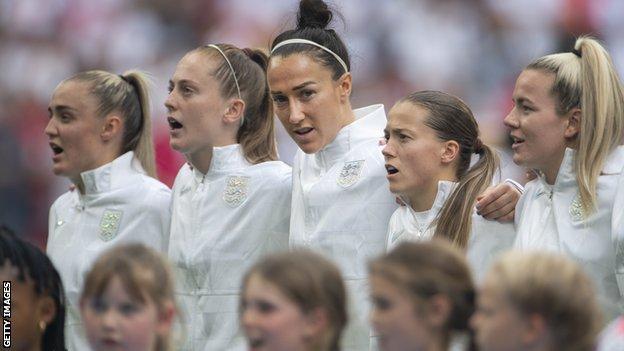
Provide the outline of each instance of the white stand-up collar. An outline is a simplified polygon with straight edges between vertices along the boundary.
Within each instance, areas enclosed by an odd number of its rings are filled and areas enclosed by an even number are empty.
[[[213,150],[210,166],[208,172],[205,174],[201,173],[197,168],[193,168],[194,177],[197,182],[201,182],[205,177],[209,178],[220,175],[224,173],[229,173],[236,170],[247,167],[251,165],[245,158],[240,144],[234,144],[221,147],[214,147]]]
[[[554,185],[551,186],[546,183],[544,174],[540,174],[540,182],[543,187],[550,188],[554,190],[571,185],[571,184],[576,186],[576,180],[575,159],[577,152],[576,150],[570,148],[566,148],[564,154]],[[624,146],[618,146],[607,156],[601,172],[602,175],[608,175],[619,174],[623,171],[622,166],[624,163]]]
[[[340,130],[336,135],[335,139],[314,155],[317,165],[324,169],[329,169],[350,150],[360,142],[369,140],[373,137],[381,138],[387,122],[383,105],[377,104],[354,110],[355,120],[351,123]]]
[[[416,217],[421,217],[425,214],[431,214],[427,216],[427,225],[429,225],[438,214],[453,191],[458,183],[456,182],[442,180],[438,182],[438,186],[437,193],[431,208],[428,210],[420,212],[416,212],[408,203],[406,198],[401,198],[406,204],[410,212]]]
[[[133,181],[132,177],[137,172],[146,174],[138,159],[134,158],[134,151],[129,151],[109,163],[95,169],[83,172],[80,174],[84,187],[85,195],[106,192],[129,185]]]

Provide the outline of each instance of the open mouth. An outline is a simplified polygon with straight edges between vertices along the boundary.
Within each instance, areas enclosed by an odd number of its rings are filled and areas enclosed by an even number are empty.
[[[525,140],[521,138],[513,136],[512,134],[511,136],[510,136],[513,142],[513,144],[517,145],[523,143]]]
[[[264,339],[260,338],[250,338],[248,343],[249,343],[250,348],[258,348],[262,347],[265,342]]]
[[[304,135],[309,133],[315,128],[308,127],[304,127],[306,128],[300,128],[293,131],[296,134],[300,135]]]
[[[168,117],[167,119],[170,129],[174,130],[182,128],[183,126],[181,123],[174,118],[172,117]]]
[[[386,170],[389,175],[391,175],[395,174],[399,172],[394,166],[389,165],[385,165]]]
[[[65,150],[59,146],[53,143],[49,143],[50,146],[55,156],[56,155],[60,154]]]

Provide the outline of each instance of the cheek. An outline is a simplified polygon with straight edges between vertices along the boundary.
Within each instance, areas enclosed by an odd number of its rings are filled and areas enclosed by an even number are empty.
[[[122,325],[120,325],[121,329],[125,331],[125,337],[129,345],[135,346],[130,349],[139,349],[142,347],[148,346],[155,342],[157,336],[156,329],[156,316],[140,316],[142,317],[124,319]]]

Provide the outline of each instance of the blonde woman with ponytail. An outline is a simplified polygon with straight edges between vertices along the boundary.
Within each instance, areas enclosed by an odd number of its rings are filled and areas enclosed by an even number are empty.
[[[45,130],[53,153],[53,173],[66,177],[73,183],[73,187],[55,201],[50,210],[47,252],[60,274],[63,281],[68,303],[66,323],[67,350],[88,350],[78,309],[79,294],[83,287],[85,273],[102,250],[121,243],[141,242],[159,251],[166,251],[170,221],[170,190],[156,179],[154,155],[151,136],[151,123],[147,82],[144,73],[131,71],[118,75],[103,71],[86,71],[75,75],[61,82],[54,91],[49,107],[50,120]]]
[[[619,313],[617,306],[623,295],[624,286],[618,286],[617,262],[622,262],[624,253],[612,227],[623,208],[613,206],[624,194],[616,195],[617,184],[624,166],[624,149],[621,145],[624,132],[624,99],[622,86],[608,53],[600,43],[589,37],[580,37],[576,42],[573,51],[545,56],[533,61],[518,77],[513,94],[514,107],[505,120],[513,140],[514,162],[521,166],[534,169],[540,177],[530,182],[516,209],[517,248],[535,249],[559,252],[571,257],[581,264],[595,282],[601,303],[608,317],[613,317]]]
[[[403,241],[417,241],[440,237],[446,238],[455,246],[466,251],[468,260],[477,278],[483,274],[489,262],[498,252],[511,246],[515,237],[513,224],[487,220],[478,214],[475,208],[478,196],[490,186],[499,170],[499,161],[496,151],[481,141],[477,123],[469,107],[461,100],[451,95],[436,91],[421,91],[410,94],[398,102],[390,111],[385,133],[386,145],[382,151],[385,158],[390,191],[401,198],[406,205],[397,209],[391,217],[388,230],[388,249]],[[477,162],[471,167],[472,156],[478,157]]]
[[[189,163],[180,169],[173,187],[171,241],[169,253],[178,281],[176,296],[181,305],[183,329],[188,337],[180,350],[246,350],[246,345],[238,326],[238,307],[240,284],[245,271],[256,261],[268,253],[287,249],[290,211],[291,181],[291,168],[277,159],[273,114],[266,78],[267,56],[259,50],[243,49],[227,44],[217,44],[200,47],[189,52],[180,60],[170,81],[168,98],[165,103],[168,113],[171,147],[184,154]]]

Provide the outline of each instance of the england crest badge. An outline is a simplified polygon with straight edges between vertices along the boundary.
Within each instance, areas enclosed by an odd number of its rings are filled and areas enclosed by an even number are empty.
[[[248,189],[249,177],[241,176],[229,176],[226,181],[226,186],[223,193],[223,199],[229,207],[237,207],[245,201],[247,197]]]
[[[579,222],[583,220],[585,216],[584,213],[583,208],[579,194],[577,194],[571,204],[569,208],[569,211],[571,218],[575,221]]]
[[[100,224],[100,238],[104,241],[109,241],[116,237],[118,233],[118,231],[122,216],[122,211],[118,210],[106,209],[102,217]]]
[[[349,161],[344,163],[342,170],[341,170],[337,180],[337,184],[344,188],[349,187],[354,184],[359,180],[365,161],[366,160],[359,160],[357,161]]]

